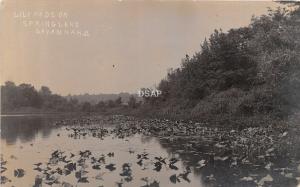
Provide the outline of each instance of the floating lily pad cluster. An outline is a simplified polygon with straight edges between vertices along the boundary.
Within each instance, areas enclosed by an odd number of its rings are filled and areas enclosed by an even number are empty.
[[[300,176],[297,167],[300,163],[300,150],[294,145],[300,145],[300,132],[299,128],[286,126],[287,125],[277,126],[251,127],[241,128],[211,127],[207,124],[191,122],[163,120],[161,119],[138,119],[126,116],[91,117],[91,125],[80,124],[80,120],[70,123],[72,127],[67,127],[72,134],[77,134],[77,136],[90,136],[97,137],[98,132],[104,136],[113,135],[119,138],[123,138],[137,134],[160,138],[162,146],[164,141],[166,144],[165,148],[177,153],[198,170],[200,169],[205,181],[222,181],[226,180],[252,186],[263,185],[270,183],[281,183],[282,181],[286,183],[296,184],[297,180]],[[210,168],[216,168],[230,171],[233,176],[228,179],[221,177],[216,170]],[[155,170],[160,171],[164,162],[154,162]],[[178,180],[178,176],[173,176],[169,179],[174,182]],[[185,158],[185,155],[195,155],[192,162],[190,158]],[[140,159],[138,164],[142,164],[145,159]],[[105,127],[108,123],[110,128]],[[171,169],[176,167],[170,165]],[[174,144],[174,149],[171,148]]]
[[[150,157],[149,153],[145,152],[135,154],[137,161],[134,163],[124,163],[119,166],[111,162],[107,163],[108,158],[112,159],[115,157],[115,153],[111,152],[97,156],[93,155],[91,151],[87,150],[76,153],[66,153],[57,149],[56,151],[52,152],[48,162],[44,163],[39,162],[35,164],[33,169],[39,172],[40,174],[36,176],[34,184],[35,187],[41,186],[43,184],[52,185],[57,184],[73,186],[79,183],[90,183],[91,180],[104,180],[103,177],[107,172],[113,172],[118,171],[121,178],[120,181],[115,181],[120,187],[124,183],[128,183],[134,180],[132,165],[136,164],[143,170],[150,169],[155,171],[160,172],[162,168],[173,170],[178,170],[176,164],[179,160],[176,158],[166,158],[155,156]],[[175,174],[176,178],[174,182],[174,175],[170,175],[170,183],[176,183],[184,181],[190,182],[188,176],[191,172],[191,170],[188,166],[183,173]],[[141,180],[147,182],[143,187],[159,187],[159,181],[148,178],[142,178]],[[71,184],[61,180],[63,176],[70,176],[74,175],[76,184]],[[88,177],[88,168],[98,171],[99,170],[98,174],[93,177]],[[117,171],[119,167],[121,170]]]

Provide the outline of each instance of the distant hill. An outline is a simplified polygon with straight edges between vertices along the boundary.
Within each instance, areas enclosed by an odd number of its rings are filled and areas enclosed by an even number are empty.
[[[77,99],[80,103],[84,102],[88,102],[92,104],[96,104],[100,101],[116,100],[117,98],[121,97],[123,102],[126,103],[127,103],[129,99],[132,95],[136,97],[137,101],[142,101],[142,98],[137,96],[137,94],[132,94],[125,92],[127,93],[122,92],[124,93],[114,94],[87,94],[73,95],[69,95],[64,98],[71,99],[69,98]]]

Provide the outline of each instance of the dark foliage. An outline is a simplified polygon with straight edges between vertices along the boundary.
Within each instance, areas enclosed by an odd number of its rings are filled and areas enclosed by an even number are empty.
[[[8,81],[3,85],[1,87],[1,112],[23,112],[27,113],[36,112],[83,112],[87,113],[94,112],[104,112],[111,109],[121,108],[125,108],[127,107],[123,102],[121,97],[119,97],[115,100],[100,101],[96,104],[92,104],[89,102],[79,102],[76,98],[70,97],[63,97],[57,94],[53,94],[49,88],[45,86],[41,86],[40,90],[36,90],[32,85],[28,84],[24,84],[16,85],[12,81]],[[131,96],[128,105],[132,108],[136,108],[138,105],[134,96]]]
[[[232,29],[225,33],[221,30],[217,30],[211,35],[209,39],[204,41],[201,46],[201,51],[196,53],[191,58],[188,54],[182,61],[181,67],[176,69],[172,69],[168,72],[167,77],[160,82],[158,89],[162,91],[162,95],[158,98],[153,98],[154,101],[148,102],[148,108],[159,108],[157,113],[162,114],[167,116],[172,115],[177,116],[181,114],[188,114],[192,117],[199,118],[215,118],[219,115],[224,116],[241,116],[270,115],[274,117],[284,118],[300,107],[300,55],[299,51],[300,33],[299,34],[300,26],[299,22],[300,18],[299,8],[295,8],[295,10],[290,12],[284,9],[279,8],[275,10],[269,10],[269,15],[264,15],[258,18],[253,17],[249,26],[236,29]]]

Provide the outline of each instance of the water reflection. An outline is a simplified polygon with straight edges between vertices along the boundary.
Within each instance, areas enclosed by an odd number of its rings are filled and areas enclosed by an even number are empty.
[[[50,125],[50,123],[60,118],[57,116],[1,116],[1,139],[5,140],[7,144],[14,144],[19,140],[23,143],[25,143],[34,140],[37,135],[37,134],[41,134],[43,138],[48,138],[51,133],[54,126]]]
[[[267,156],[255,163],[251,163],[233,152],[229,149],[225,149],[214,140],[198,136],[171,136],[153,137],[130,133],[125,135],[120,131],[113,135],[109,129],[109,123],[103,126],[93,125],[93,120],[84,120],[90,125],[69,126],[49,125],[65,116],[19,116],[17,117],[2,117],[1,145],[3,154],[1,158],[1,182],[3,186],[58,186],[131,186],[135,187],[182,186],[200,187],[209,186],[289,186],[293,187],[297,186],[296,162],[289,162],[290,158],[283,158]]]
[[[162,148],[157,138],[138,135],[121,139],[112,135],[100,136],[95,136],[95,132],[91,129],[91,133],[74,137],[70,137],[70,131],[66,130],[66,127],[56,127],[49,124],[58,119],[56,116],[21,116],[16,117],[2,117],[2,127],[1,138],[2,156],[1,167],[6,168],[1,174],[1,182],[3,186],[93,186],[141,186],[145,187],[174,186],[203,186],[199,176],[194,174],[190,168],[183,164],[182,160],[174,154]]]
[[[1,139],[5,139],[7,144],[14,144],[19,140],[23,143],[29,142],[34,140],[39,133],[44,138],[45,138],[49,137],[54,127],[55,126],[49,125],[53,122],[61,118],[63,118],[63,116],[44,116],[40,115],[36,116],[30,115],[27,115],[23,116],[1,116]]]

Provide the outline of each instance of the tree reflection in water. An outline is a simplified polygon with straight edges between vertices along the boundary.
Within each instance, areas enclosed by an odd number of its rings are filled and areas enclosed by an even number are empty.
[[[1,139],[5,139],[7,144],[14,144],[19,140],[24,143],[34,140],[37,135],[40,134],[44,138],[45,138],[49,137],[52,131],[55,126],[51,125],[50,124],[56,120],[60,118],[61,117],[55,116],[1,116]]]

